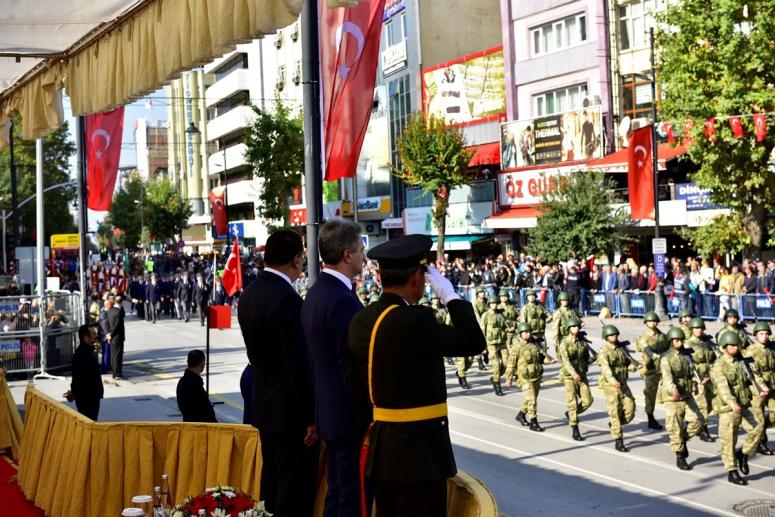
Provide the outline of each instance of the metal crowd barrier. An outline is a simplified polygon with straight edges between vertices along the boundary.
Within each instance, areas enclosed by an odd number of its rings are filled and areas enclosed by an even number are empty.
[[[46,293],[43,297],[31,296],[0,297],[0,360],[9,374],[37,372],[45,376],[48,371],[71,366],[73,353],[77,344],[77,330],[83,322],[82,298],[79,292],[60,291]]]

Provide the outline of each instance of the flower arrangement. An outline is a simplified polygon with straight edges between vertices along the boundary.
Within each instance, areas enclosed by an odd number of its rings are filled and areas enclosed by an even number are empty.
[[[170,517],[197,517],[199,510],[204,508],[206,517],[246,517],[249,510],[257,510],[258,506],[250,495],[232,487],[220,487],[208,488],[201,494],[186,499],[185,503],[175,508]]]

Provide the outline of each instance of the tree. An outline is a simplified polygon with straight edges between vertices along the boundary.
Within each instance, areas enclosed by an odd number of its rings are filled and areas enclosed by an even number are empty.
[[[303,122],[300,116],[293,116],[290,109],[276,98],[275,109],[272,113],[252,106],[255,117],[246,134],[244,142],[247,147],[245,159],[250,166],[253,175],[262,181],[259,197],[258,212],[261,216],[272,220],[289,222],[290,216],[288,201],[294,190],[301,187],[301,181],[304,168],[304,145]]]
[[[469,183],[470,179],[467,173],[468,166],[473,152],[467,149],[461,128],[447,126],[442,119],[432,116],[427,120],[420,114],[410,118],[397,144],[401,163],[401,169],[394,169],[393,174],[402,179],[409,185],[422,187],[424,191],[432,194],[434,201],[432,216],[438,231],[437,256],[439,260],[443,260],[447,210],[449,203],[449,193],[452,189]]]
[[[148,183],[144,198],[146,208],[145,217],[145,223],[152,239],[160,242],[176,244],[176,238],[188,225],[188,219],[192,213],[192,209],[188,200],[183,198],[169,180],[165,178]]]
[[[75,145],[69,138],[68,126],[66,122],[59,129],[49,134],[44,140],[44,188],[71,181],[69,159],[75,152]],[[45,238],[47,243],[52,234],[76,232],[77,227],[70,210],[77,193],[76,186],[72,185],[55,189],[44,194],[45,217]],[[21,140],[21,123],[17,120],[14,126],[15,147],[14,152],[17,174],[18,202],[20,203],[36,193],[36,141]],[[12,205],[9,148],[0,151],[0,204],[8,211],[12,211]],[[23,229],[21,235],[23,243],[34,244],[36,224],[36,203],[32,200],[19,209],[19,221]]]
[[[773,132],[762,142],[756,142],[752,117],[742,117],[742,123],[747,135],[738,139],[734,137],[726,116],[771,112],[775,110],[775,56],[772,50],[772,36],[775,32],[775,0],[683,0],[671,5],[661,20],[666,27],[657,34],[658,55],[657,82],[664,87],[665,94],[659,104],[661,119],[673,121],[679,127],[689,120],[694,121],[694,127],[689,129],[692,142],[688,154],[700,169],[691,177],[700,188],[710,188],[713,201],[739,214],[750,238],[750,251],[758,255],[767,240],[767,216],[775,207],[775,175],[771,174],[772,153],[775,142]],[[704,136],[704,122],[715,116],[715,141]]]
[[[742,252],[750,246],[751,238],[746,230],[741,214],[734,212],[730,215],[721,215],[714,218],[706,225],[683,231],[682,236],[688,240],[700,256],[711,257],[717,254],[736,254]]]
[[[112,242],[128,249],[136,248],[140,240],[142,227],[147,210],[141,203],[142,192],[145,187],[140,177],[134,173],[127,181],[124,187],[114,195],[110,211],[104,223],[120,230],[120,234]]]
[[[592,255],[610,254],[620,242],[626,240],[621,230],[629,221],[629,217],[623,209],[613,210],[612,205],[623,203],[614,192],[614,185],[610,180],[606,180],[602,173],[592,172],[577,172],[563,178],[555,189],[548,189],[542,200],[536,227],[529,230],[528,251],[551,262],[566,260],[571,257],[585,257]]]

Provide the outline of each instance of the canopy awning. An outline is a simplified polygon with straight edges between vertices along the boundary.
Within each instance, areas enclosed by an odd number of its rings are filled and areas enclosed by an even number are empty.
[[[499,213],[486,218],[483,225],[485,228],[494,229],[519,229],[532,228],[537,225],[537,218],[539,214],[539,208],[535,206],[527,206],[529,207],[512,208],[504,210]]]
[[[619,151],[607,155],[600,159],[590,161],[588,165],[588,169],[606,172],[627,172],[628,168],[628,149],[624,148]],[[660,170],[666,170],[668,162],[688,152],[687,146],[683,144],[674,147],[672,144],[658,144],[658,161]]]
[[[500,164],[500,142],[495,142],[493,143],[487,143],[468,148],[474,150],[474,153],[469,163],[470,168],[483,165],[493,165]]]
[[[109,110],[155,90],[183,71],[198,66],[230,51],[234,45],[252,40],[287,26],[297,19],[304,0],[68,0],[36,0],[24,2],[14,2],[0,13],[4,33],[0,41],[0,147],[7,141],[8,123],[15,115],[22,115],[24,139],[39,139],[63,123],[62,90],[69,96],[74,116]]]

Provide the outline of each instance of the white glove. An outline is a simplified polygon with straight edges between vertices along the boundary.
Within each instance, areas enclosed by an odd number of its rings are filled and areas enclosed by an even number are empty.
[[[445,304],[452,300],[459,299],[459,297],[450,281],[446,278],[433,266],[428,266],[426,277],[430,284],[433,291],[443,302]]]

